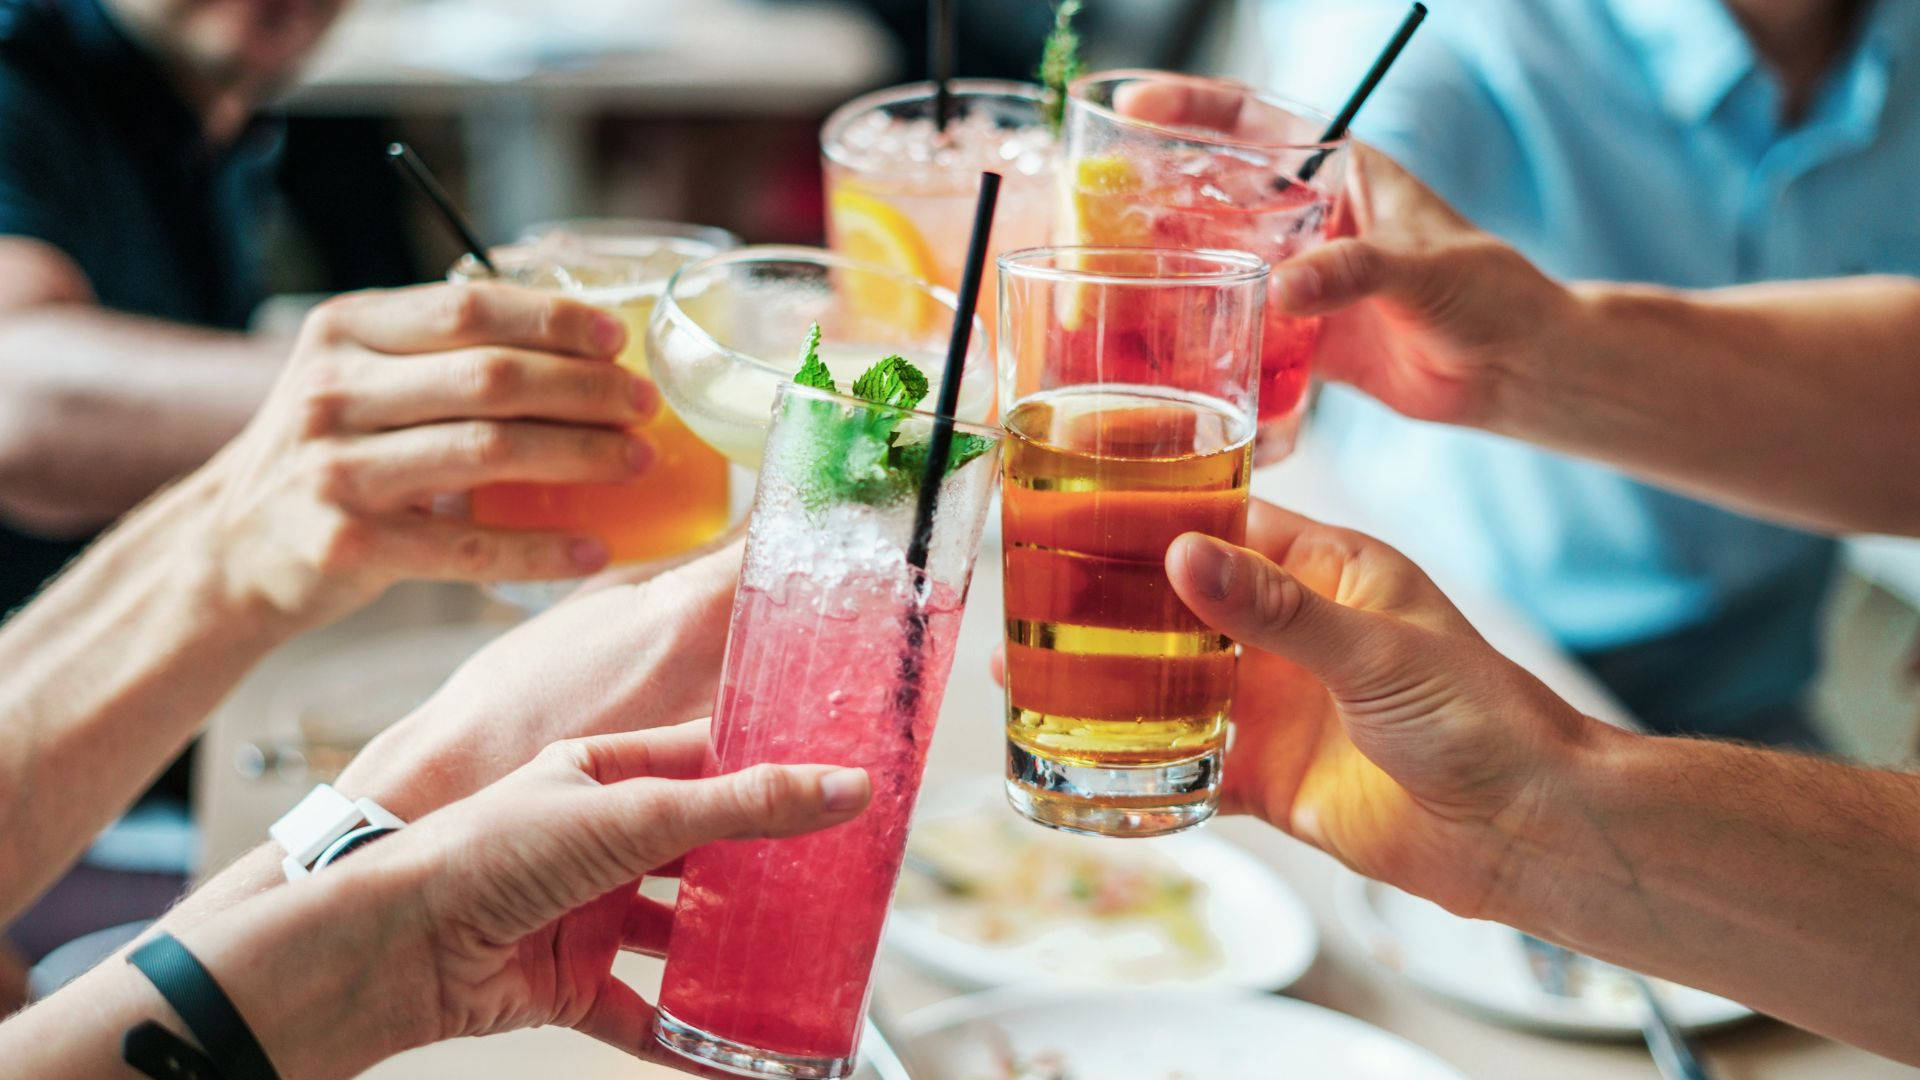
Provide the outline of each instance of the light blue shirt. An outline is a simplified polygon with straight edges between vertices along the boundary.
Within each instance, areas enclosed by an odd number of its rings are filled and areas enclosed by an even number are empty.
[[[1426,25],[1362,113],[1355,132],[1402,162],[1477,223],[1511,242],[1552,275],[1707,287],[1764,279],[1920,270],[1920,1],[1880,0],[1863,15],[1858,40],[1829,75],[1804,119],[1790,129],[1779,122],[1780,89],[1720,0],[1436,0]],[[1497,587],[1595,666],[1630,707],[1658,726],[1738,733],[1742,717],[1799,702],[1817,666],[1817,612],[1834,555],[1831,541],[1735,515],[1632,481],[1614,471],[1489,435],[1406,420],[1342,387],[1323,396],[1316,433],[1334,443],[1340,482],[1384,532],[1423,563]],[[1338,102],[1407,9],[1400,1],[1269,0],[1262,12],[1273,84],[1296,99]],[[1818,432],[1780,431],[1782,440],[1817,440]]]

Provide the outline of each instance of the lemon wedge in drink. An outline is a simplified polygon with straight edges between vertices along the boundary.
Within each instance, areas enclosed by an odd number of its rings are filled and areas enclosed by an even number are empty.
[[[919,231],[904,213],[876,196],[840,185],[829,196],[829,210],[835,244],[838,251],[856,260],[896,270],[911,278],[931,281],[935,269],[932,255]],[[899,282],[868,274],[845,274],[841,283],[853,311],[866,320],[918,334],[935,314],[922,292]]]
[[[1139,171],[1127,159],[1111,156],[1079,158],[1072,163],[1072,183],[1064,188],[1063,220],[1071,243],[1088,246],[1146,247],[1151,245],[1150,217],[1138,201],[1144,187]],[[1058,313],[1060,325],[1067,330],[1077,329],[1081,319],[1081,289],[1070,289],[1063,294]],[[1103,263],[1102,269],[1121,270],[1128,269],[1110,256]],[[1086,259],[1070,259],[1068,264],[1087,270]],[[1143,260],[1142,270],[1151,271],[1151,265]]]

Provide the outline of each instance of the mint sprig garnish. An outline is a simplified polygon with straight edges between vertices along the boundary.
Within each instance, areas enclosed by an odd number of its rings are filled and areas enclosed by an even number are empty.
[[[900,355],[889,355],[869,367],[852,385],[851,396],[886,409],[854,412],[829,402],[808,402],[808,430],[798,454],[801,499],[812,509],[822,509],[836,502],[850,501],[877,506],[896,502],[914,491],[925,469],[931,443],[924,437],[904,444],[899,429],[906,411],[917,408],[931,389],[926,373]],[[794,382],[818,389],[839,392],[829,370],[819,357],[820,328],[812,325]],[[948,475],[993,448],[990,438],[954,431],[946,471]]]
[[[801,356],[801,366],[793,378],[796,383],[813,388],[832,391],[836,389],[831,373],[819,357],[819,347],[821,339],[821,330],[817,322],[810,325],[806,343]]]
[[[1042,57],[1036,75],[1044,90],[1043,113],[1045,121],[1054,135],[1058,136],[1063,126],[1068,86],[1082,72],[1083,66],[1079,53],[1081,40],[1071,23],[1082,7],[1081,0],[1062,0],[1055,8],[1054,25],[1043,46]]]

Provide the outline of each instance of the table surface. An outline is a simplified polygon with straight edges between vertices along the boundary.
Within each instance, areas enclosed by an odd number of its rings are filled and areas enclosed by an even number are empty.
[[[493,105],[533,104],[544,114],[616,109],[624,114],[818,115],[856,93],[879,85],[898,69],[895,44],[871,13],[839,0],[775,4],[754,0],[362,0],[349,8],[285,101],[294,112],[323,113],[375,109],[405,113],[467,113]]]
[[[1208,826],[1271,862],[1304,898],[1320,925],[1323,947],[1314,967],[1288,993],[1380,1026],[1432,1051],[1475,1080],[1642,1080],[1656,1075],[1645,1052],[1635,1044],[1576,1042],[1513,1031],[1461,1014],[1375,967],[1333,916],[1333,892],[1341,872],[1332,860],[1256,822],[1232,818]],[[231,857],[263,837],[265,824],[304,793],[305,780],[242,781],[230,764],[237,742],[258,737],[273,683],[290,669],[384,624],[499,616],[468,592],[414,586],[338,627],[305,638],[272,657],[222,708],[202,745],[202,812],[211,866]],[[985,662],[1000,633],[998,536],[988,535],[977,571],[926,780],[929,792],[993,775],[1001,768],[1001,695],[987,674]],[[369,1080],[488,1080],[565,1074],[572,1080],[662,1078],[683,1075],[642,1063],[569,1031],[539,1030],[432,1046],[395,1059],[367,1074]],[[1703,1049],[1723,1080],[1920,1080],[1920,1072],[1770,1021],[1759,1021],[1707,1036]],[[1575,664],[1504,604],[1454,590],[1455,599],[1490,640],[1580,707],[1610,720],[1625,720],[1619,709]],[[1326,520],[1342,519],[1338,494],[1324,490],[1309,450],[1255,478],[1256,493]],[[877,972],[876,996],[900,1014],[954,995],[957,991],[885,956]],[[659,965],[645,958],[623,957],[616,970],[649,996],[657,987]]]

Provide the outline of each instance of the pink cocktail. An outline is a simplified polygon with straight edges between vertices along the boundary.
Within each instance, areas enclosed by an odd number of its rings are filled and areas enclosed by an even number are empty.
[[[919,478],[910,466],[876,482],[866,472],[851,482],[842,471],[881,413],[897,420],[890,441],[910,462],[929,432],[925,414],[883,409],[830,393],[787,385],[776,403],[715,710],[710,772],[733,771],[761,763],[820,763],[865,768],[873,782],[873,802],[856,820],[808,837],[714,843],[687,856],[660,997],[659,1042],[688,1056],[750,1075],[832,1078],[853,1072],[872,965],[905,848],[907,830],[953,653],[967,582],[995,477],[996,433],[961,425],[972,459],[948,471],[937,501],[926,571],[906,563]]]
[[[1078,244],[1245,251],[1276,265],[1325,241],[1335,225],[1348,156],[1345,140],[1319,141],[1329,118],[1232,81],[1144,71],[1124,71],[1091,75],[1073,84],[1067,110],[1063,241]],[[1256,461],[1280,460],[1292,449],[1305,408],[1311,362],[1322,320],[1289,316],[1276,297],[1269,296],[1262,337]]]

